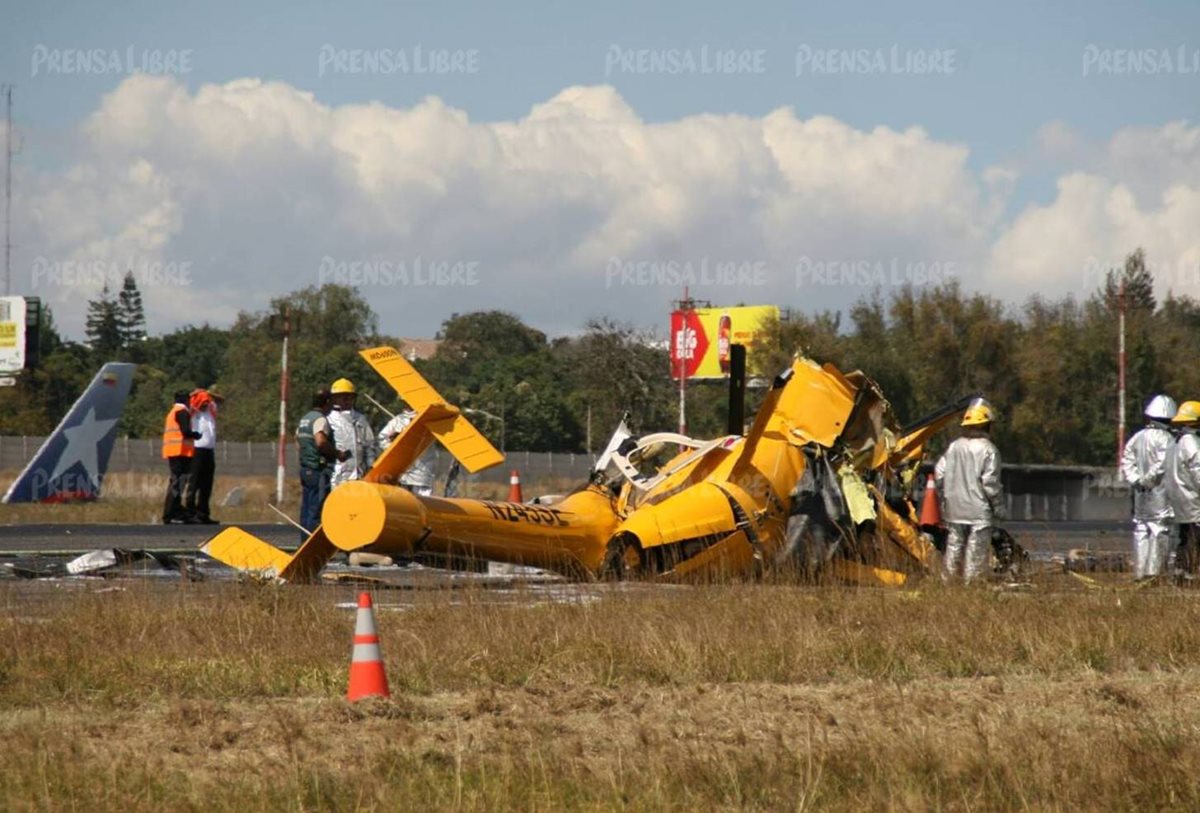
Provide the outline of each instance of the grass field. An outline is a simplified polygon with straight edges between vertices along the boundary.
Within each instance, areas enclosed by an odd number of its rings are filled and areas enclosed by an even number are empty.
[[[379,626],[394,698],[349,706],[343,699],[354,613],[334,606],[354,593],[335,588],[260,588],[247,585],[138,585],[102,582],[74,592],[0,586],[0,810],[386,810],[735,809],[768,810],[1194,810],[1200,807],[1200,607],[1196,594],[1171,588],[1084,591],[1049,582],[1022,594],[931,586],[918,592],[734,584],[691,588],[613,587],[597,603],[496,606],[486,590],[378,594],[377,601],[411,603],[406,612],[379,611]]]

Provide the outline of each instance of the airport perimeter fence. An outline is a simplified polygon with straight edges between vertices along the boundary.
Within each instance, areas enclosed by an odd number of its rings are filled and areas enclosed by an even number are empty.
[[[584,454],[508,451],[505,464],[471,476],[474,482],[508,482],[512,470],[518,470],[523,482],[545,482],[563,478],[575,481],[584,481],[594,461],[593,456]],[[232,476],[274,476],[277,468],[277,444],[269,442],[218,441],[215,453],[217,473]],[[157,472],[165,467],[161,454],[161,441],[156,438],[142,439],[116,438],[108,466],[109,473],[136,472]],[[44,442],[44,437],[22,436],[0,436],[0,471],[16,472],[22,469]],[[452,459],[446,451],[435,444],[432,453],[439,480],[444,479]],[[285,471],[288,477],[298,477],[297,451],[294,442],[286,446]]]
[[[1018,520],[1115,520],[1129,517],[1130,491],[1112,468],[1008,464],[1002,468],[1009,519]],[[472,483],[507,483],[512,470],[518,471],[524,484],[546,491],[585,481],[595,457],[587,454],[509,451],[504,464],[471,476]],[[274,476],[277,464],[276,443],[220,441],[216,450],[217,476]],[[109,472],[160,472],[165,470],[158,439],[117,438],[109,463]],[[44,441],[44,437],[0,436],[0,471],[15,472],[23,468]],[[439,482],[444,482],[452,458],[436,444],[432,451]],[[286,474],[292,478],[298,476],[296,446],[290,442],[286,449]]]

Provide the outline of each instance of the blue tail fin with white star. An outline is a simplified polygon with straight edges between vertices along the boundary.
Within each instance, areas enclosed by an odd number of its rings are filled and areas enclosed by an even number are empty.
[[[132,382],[135,364],[111,362],[105,364],[4,495],[3,503],[36,502],[59,502],[94,499],[98,497],[117,433],[117,428]]]

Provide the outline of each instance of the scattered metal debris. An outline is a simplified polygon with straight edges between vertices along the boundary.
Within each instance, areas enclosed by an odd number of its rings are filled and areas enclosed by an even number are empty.
[[[1070,572],[1126,572],[1130,570],[1129,561],[1127,553],[1119,551],[1095,551],[1088,549],[1076,548],[1068,551],[1064,560],[1064,569]]]
[[[120,548],[105,548],[91,551],[66,560],[62,557],[28,557],[3,564],[4,569],[14,577],[25,579],[57,579],[73,577],[102,577],[150,572],[179,573],[182,578],[189,581],[203,580],[204,576],[197,564],[197,557],[178,555],[145,550],[128,550]]]

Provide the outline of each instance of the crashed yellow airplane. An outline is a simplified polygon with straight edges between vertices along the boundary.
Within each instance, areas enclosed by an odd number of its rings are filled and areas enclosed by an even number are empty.
[[[360,354],[418,414],[361,480],[336,487],[325,502],[320,525],[294,555],[282,551],[238,528],[227,528],[201,546],[206,554],[233,567],[290,582],[312,581],[337,551],[474,558],[536,566],[579,579],[708,579],[796,569],[810,577],[897,586],[937,568],[938,553],[918,525],[905,487],[927,439],[966,407],[966,399],[902,430],[876,385],[860,373],[846,374],[801,358],[774,381],[749,432],[702,442],[668,432],[634,439],[618,431],[587,483],[556,503],[546,505],[418,496],[396,485],[400,476],[436,439],[472,473],[503,462],[503,456],[392,347],[363,350]],[[672,452],[659,466],[652,462]]]

